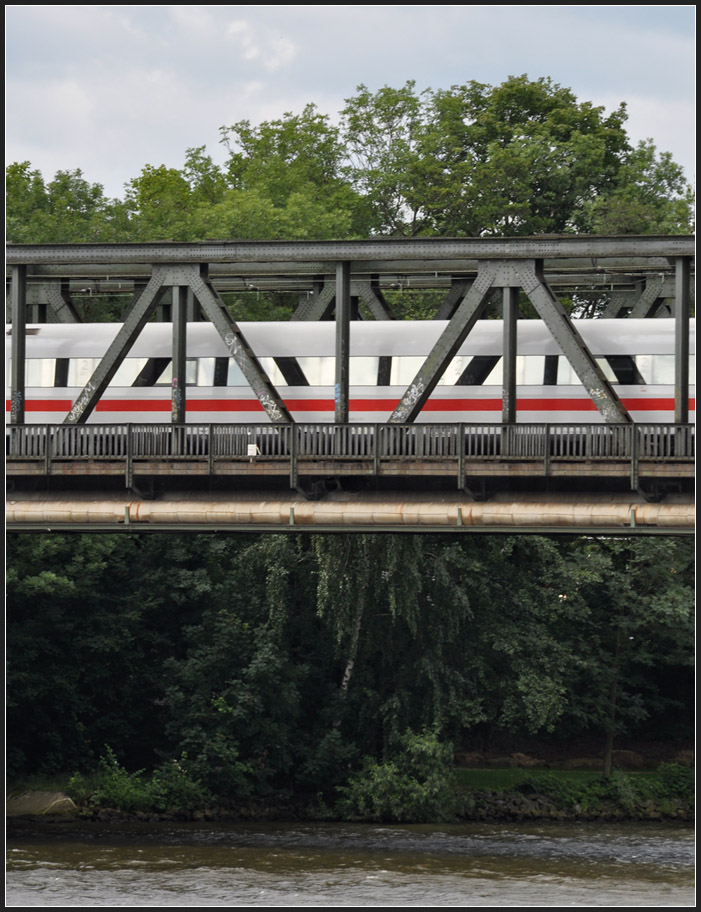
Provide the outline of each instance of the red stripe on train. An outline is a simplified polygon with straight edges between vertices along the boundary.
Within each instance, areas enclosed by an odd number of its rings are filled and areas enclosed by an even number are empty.
[[[434,399],[427,402],[422,409],[427,412],[501,412],[502,400],[497,398],[486,399]],[[186,404],[187,411],[192,413],[207,412],[263,412],[263,407],[257,399],[189,399]],[[596,411],[596,405],[589,399],[530,398],[517,400],[517,409],[524,412],[531,411]],[[96,407],[96,412],[109,413],[123,412],[164,413],[171,410],[171,400],[155,400],[120,399],[116,400],[101,400]],[[631,411],[673,411],[675,404],[671,397],[621,399],[624,407]],[[72,400],[30,399],[25,404],[25,412],[67,413],[73,405]],[[334,410],[334,401],[330,399],[303,399],[299,400],[284,400],[290,410],[298,412],[330,412]],[[350,403],[351,411],[385,412],[393,410],[398,403],[399,399],[353,399]],[[689,410],[695,410],[695,399],[689,399]],[[6,413],[11,411],[11,401],[6,399]]]

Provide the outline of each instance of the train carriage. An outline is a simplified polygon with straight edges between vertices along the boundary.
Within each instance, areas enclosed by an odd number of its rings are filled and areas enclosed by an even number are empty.
[[[674,422],[674,321],[665,319],[576,321],[577,329],[635,422]],[[334,418],[335,327],[333,322],[239,323],[241,331],[294,419],[299,422],[332,422]],[[350,325],[350,422],[385,423],[447,324],[443,321],[357,321]],[[27,327],[26,352],[25,422],[30,423],[61,424],[121,327],[117,324],[44,324]],[[502,322],[489,320],[478,322],[450,363],[416,421],[426,423],[499,423],[502,419]],[[523,319],[518,325],[517,386],[517,421],[530,423],[602,422],[602,417],[543,322]],[[89,418],[92,423],[171,422],[172,328],[168,323],[150,323],[144,328]],[[192,323],[187,326],[187,421],[194,423],[269,423],[269,419],[211,323]],[[10,413],[10,327],[7,327],[6,414]],[[695,375],[695,337],[693,320],[690,338],[690,377]],[[690,387],[690,420],[694,421],[695,387]]]

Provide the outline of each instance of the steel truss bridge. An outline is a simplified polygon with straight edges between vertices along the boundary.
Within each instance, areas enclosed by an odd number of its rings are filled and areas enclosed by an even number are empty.
[[[237,242],[8,246],[6,253],[12,357],[7,454],[7,518],[9,530],[61,529],[132,530],[186,529],[231,530],[583,531],[611,534],[693,532],[695,429],[689,422],[689,319],[694,240],[690,237],[565,237],[540,238],[371,240],[340,242]],[[156,318],[172,323],[173,377],[185,377],[187,321],[206,319],[212,323],[266,412],[267,425],[186,425],[187,386],[173,387],[170,425],[101,425],[85,423],[146,323]],[[296,424],[222,299],[229,293],[293,292],[299,297],[293,320],[335,320],[334,424]],[[577,300],[596,297],[608,318],[672,316],[675,322],[675,422],[664,424],[635,424],[561,305],[563,296]],[[394,318],[385,294],[388,290],[441,292],[434,316],[448,323],[385,425],[349,423],[349,358],[352,320]],[[25,341],[28,322],[78,322],[74,297],[88,293],[122,295],[125,305],[120,331],[61,426],[25,423]],[[517,423],[516,356],[520,296],[524,294],[550,332],[599,411],[603,423],[554,425]],[[490,302],[502,307],[503,345],[502,423],[489,425],[414,423],[448,364]]]

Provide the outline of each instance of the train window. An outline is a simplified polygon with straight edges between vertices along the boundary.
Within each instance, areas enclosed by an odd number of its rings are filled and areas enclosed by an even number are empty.
[[[63,388],[67,387],[67,381],[69,366],[69,359],[65,358],[57,358],[55,364],[54,387],[59,388]]]
[[[581,381],[568,360],[563,356],[558,357],[557,385],[581,385]]]
[[[229,358],[228,362],[226,386],[233,387],[247,387],[248,384],[241,370],[233,358]]]
[[[392,356],[379,356],[378,361],[377,386],[389,386],[390,382],[392,365]]]
[[[608,361],[606,357],[601,357],[594,359],[604,375],[605,379],[612,383],[617,383],[618,381],[615,373]]]
[[[275,358],[275,363],[281,372],[284,378],[284,382],[289,386],[307,386],[309,385],[295,357],[284,356]]]
[[[349,381],[351,385],[358,386],[376,386],[378,383],[379,357],[350,357],[350,376]]]
[[[557,385],[560,386],[564,385],[571,386],[571,385],[582,386],[582,382],[567,358],[559,355],[557,369]],[[596,362],[601,369],[606,379],[612,383],[620,383],[616,375],[609,362],[606,358],[595,358]]]
[[[55,359],[27,359],[25,363],[25,382],[26,386],[35,387],[53,387],[55,382]]]
[[[333,386],[335,382],[335,357],[327,356],[322,357],[298,357],[299,365],[311,386]]]
[[[457,357],[453,359],[448,369],[439,382],[441,384],[467,386],[483,385],[500,360],[500,356],[478,356],[471,357]]]
[[[395,386],[408,386],[414,379],[417,373],[425,361],[425,357],[393,357],[392,362],[390,376],[390,385]]]
[[[69,365],[67,381],[69,387],[76,387],[83,388],[90,379],[95,369],[99,363],[99,359],[85,358],[72,358]]]
[[[644,365],[644,369],[649,381],[653,385],[665,385],[674,386],[675,382],[675,358],[673,354],[667,355],[654,355],[638,356],[638,360]]]
[[[227,382],[228,366],[229,358],[219,357],[214,359],[213,384],[214,387],[225,387]]]
[[[643,385],[645,382],[638,368],[634,357],[630,355],[607,355],[606,359],[614,373],[617,383],[624,385]]]
[[[518,356],[516,360],[516,380],[517,384],[522,385],[540,386],[544,384],[545,364],[545,356],[541,355],[532,355],[530,356]]]
[[[197,359],[186,359],[186,377],[185,379],[186,385],[191,386],[197,385]],[[173,377],[172,368],[172,359],[169,359],[167,364],[154,385],[162,386],[166,385],[171,386]]]
[[[261,357],[259,360],[260,365],[267,375],[272,384],[276,387],[289,385],[285,375],[288,369],[287,361],[293,361],[296,359],[278,359],[283,365],[278,364],[276,359],[272,357]]]
[[[520,386],[543,386],[545,370],[545,355],[528,355],[526,356],[517,356],[515,368],[516,372],[516,384]],[[503,361],[500,357],[489,371],[482,384],[487,386],[503,386]],[[489,368],[489,364],[484,364],[485,371]]]
[[[120,387],[143,386],[152,385],[154,381],[148,383],[143,376],[144,372],[148,370],[149,363],[156,359],[136,358],[126,358],[119,367],[117,371],[109,385],[112,387]]]
[[[215,362],[216,358],[200,358],[197,362],[197,375],[196,386],[214,387]]]

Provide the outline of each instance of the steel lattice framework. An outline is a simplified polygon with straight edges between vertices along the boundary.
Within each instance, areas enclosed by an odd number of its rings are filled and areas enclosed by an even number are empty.
[[[184,376],[186,320],[196,313],[213,323],[269,417],[274,423],[293,423],[280,395],[258,362],[220,296],[227,291],[297,291],[301,299],[292,319],[303,320],[336,319],[335,423],[348,422],[350,324],[361,300],[372,319],[393,319],[382,290],[402,288],[445,290],[435,317],[449,322],[392,414],[390,423],[413,422],[451,359],[491,300],[502,300],[504,335],[503,422],[515,421],[515,366],[519,292],[524,292],[548,328],[607,423],[628,423],[632,420],[573,325],[557,295],[604,292],[608,301],[605,316],[673,314],[676,322],[675,421],[688,422],[689,301],[695,244],[691,236],[613,237],[550,236],[530,238],[470,239],[377,239],[346,241],[217,241],[197,243],[50,245],[15,245],[5,248],[9,283],[8,318],[12,325],[11,424],[24,423],[25,327],[30,306],[52,321],[73,322],[78,319],[71,295],[84,290],[129,292],[120,332],[74,404],[65,423],[79,425],[87,419],[146,322],[152,318],[167,295],[172,302],[174,376]],[[173,424],[183,421],[186,389],[174,390]]]

